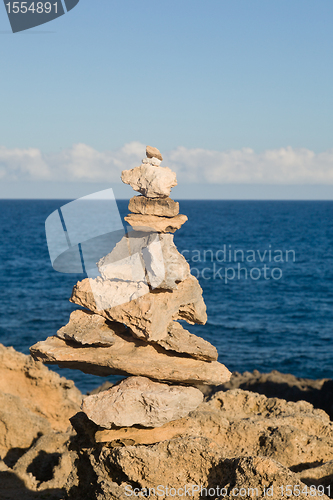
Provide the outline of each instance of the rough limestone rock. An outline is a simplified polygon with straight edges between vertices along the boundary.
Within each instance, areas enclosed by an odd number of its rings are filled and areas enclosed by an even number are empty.
[[[145,158],[142,160],[142,164],[149,164],[155,166],[160,166],[161,162],[162,161],[156,158],[152,157],[153,158]]]
[[[104,257],[97,263],[101,276],[105,280],[118,280],[134,282],[138,282],[140,281],[146,283],[146,278],[144,264],[142,257],[140,253],[135,253],[120,260],[113,260],[116,255],[112,252]],[[124,241],[129,239],[124,237]]]
[[[171,189],[177,185],[176,174],[172,170],[167,167],[159,167],[148,164],[142,164],[141,166],[128,170],[124,170],[122,173],[121,178],[124,183],[129,185],[136,191],[149,198],[164,198],[169,197]]]
[[[282,398],[291,401],[305,400],[314,405],[314,407],[323,409],[333,419],[333,380],[329,379],[315,379],[300,378],[290,374],[281,373],[275,370],[269,373],[260,373],[257,369],[252,372],[246,372],[242,373],[234,372],[229,382],[223,385],[223,390],[238,388],[266,395],[268,397],[273,397]]]
[[[163,161],[163,158],[160,152],[157,148],[149,146],[147,146],[146,149],[146,154],[147,158],[156,158],[160,160],[161,161]]]
[[[139,425],[146,427],[159,427],[166,423],[183,417],[199,406],[203,400],[203,393],[196,388],[171,385],[154,382],[147,378],[139,376],[128,378],[106,391],[84,398],[82,409],[89,419],[99,426],[108,429],[116,427]]]
[[[132,212],[137,214],[148,215],[153,215],[163,217],[176,217],[179,213],[179,203],[174,201],[170,198],[148,198],[144,196],[140,195],[131,198],[129,202],[128,209]]]
[[[83,345],[100,346],[109,346],[113,345],[117,334],[126,332],[126,328],[124,325],[117,323],[106,322],[104,317],[91,313],[90,311],[76,310],[71,313],[69,323],[57,331],[57,336],[65,340],[71,340]]]
[[[321,463],[330,461],[333,453],[333,424],[325,412],[315,409],[309,404],[303,401],[295,403],[264,396],[237,389],[225,392],[219,391],[208,401],[202,404],[188,416],[175,422],[166,423],[161,429],[161,439],[171,433],[178,432],[181,436],[204,437],[218,443],[223,449],[223,456],[227,458],[246,455],[267,456],[277,461],[299,473],[303,471],[302,481],[305,477],[305,468],[315,468]],[[144,436],[140,433],[140,429],[133,429],[121,437],[110,434],[117,430],[103,431],[98,431],[96,437],[101,442],[125,439],[131,440],[132,444],[151,443],[156,437],[147,430]],[[324,477],[323,471],[314,471],[313,475]]]
[[[107,347],[119,343],[130,340],[134,341],[135,337],[131,334],[131,330],[119,323],[110,322],[103,317],[86,310],[78,310],[71,313],[69,323],[58,331],[57,336],[65,340],[74,341],[81,345],[102,346]],[[178,322],[171,322],[167,329],[167,336],[156,343],[161,346],[166,350],[189,355],[194,358],[206,361],[217,361],[218,355],[216,348],[208,342],[203,339],[192,334],[186,330]]]
[[[136,494],[145,497],[169,499],[192,498],[198,500],[203,497],[216,499],[255,498],[263,499],[268,498],[288,500],[291,492],[286,491],[286,485],[292,485],[295,495],[301,498],[312,498],[328,500],[327,496],[313,491],[305,490],[305,484],[300,481],[297,475],[279,463],[267,457],[249,456],[225,458],[223,448],[209,439],[198,437],[185,437],[162,442],[152,446],[129,446],[112,448],[104,447],[93,450],[86,449],[83,453],[85,460],[84,477],[95,484],[94,493],[88,498],[100,500],[108,498],[122,500]],[[69,482],[66,487],[70,500],[74,500]],[[73,488],[75,494],[77,490]]]
[[[154,235],[149,236],[147,240],[147,245],[143,250],[143,254],[145,262],[148,279],[151,287],[156,288],[170,290],[177,289],[177,284],[191,276],[190,271],[190,267],[184,256],[179,253],[173,241],[173,234],[160,234],[158,243],[153,240]]]
[[[20,398],[25,408],[37,416],[47,419],[52,429],[59,431],[65,431],[68,427],[69,418],[75,414],[79,409],[82,401],[82,396],[80,392],[75,386],[74,382],[61,377],[56,373],[50,370],[41,363],[35,361],[32,357],[17,352],[11,347],[6,347],[0,344],[0,391]],[[9,426],[13,425],[15,430],[15,420],[9,421]],[[5,411],[5,405],[1,408]]]
[[[87,307],[89,309],[102,315],[104,315],[105,310],[115,309],[118,307],[122,307],[122,305],[131,303],[140,297],[149,294],[149,288],[147,284],[143,282],[135,282],[107,280],[104,280],[98,276],[96,279],[90,278],[86,278],[91,294],[91,299],[94,303],[94,309]]]
[[[315,485],[316,487],[320,486],[325,488],[326,493],[330,487],[332,498],[333,471],[333,460],[320,465],[309,468],[304,468],[303,464],[300,465],[293,468],[297,475],[300,480],[308,486]],[[301,472],[297,472],[298,469]]]
[[[172,234],[163,234],[132,231],[131,233],[120,240],[111,252],[100,260],[97,265],[103,279],[116,280],[149,282],[151,288],[159,288],[169,290],[177,289],[177,283],[186,279],[190,276],[190,267],[183,255],[179,253],[174,243]]]
[[[214,361],[218,359],[218,353],[216,347],[203,339],[192,334],[183,328],[181,324],[177,322],[171,322],[167,329],[168,335],[157,342],[158,344],[167,350],[171,350],[176,352],[189,354],[192,358],[208,361]]]
[[[111,374],[145,376],[152,379],[175,383],[218,385],[228,380],[231,374],[225,366],[215,361],[211,362],[206,362],[188,357],[175,356],[159,346],[153,346],[130,336],[119,335],[115,343],[109,347],[84,347],[68,345],[65,341],[55,336],[38,343],[30,348],[32,355],[37,359],[46,363],[80,370],[84,372],[102,376],[107,376]]]
[[[12,470],[16,477],[20,479],[28,490],[41,493],[41,496],[37,495],[33,498],[41,498],[64,499],[64,488],[73,469],[74,461],[77,457],[76,453],[69,450],[70,444],[70,440],[73,435],[73,430],[66,433],[50,432],[40,437],[33,445],[13,466]],[[25,495],[15,498],[22,498],[25,500]],[[1,500],[4,497],[0,496]]]
[[[173,233],[181,227],[188,219],[186,215],[180,214],[174,217],[161,217],[152,215],[130,214],[123,218],[135,229],[137,228],[140,231],[145,231],[149,232],[154,231],[161,233]]]
[[[47,419],[37,414],[25,407],[21,398],[4,392],[0,392],[0,457],[4,458],[9,450],[17,448],[24,449],[28,449],[39,435],[51,431],[51,426]],[[67,428],[69,423],[68,421]]]
[[[196,323],[203,324],[207,321],[206,307],[202,297],[202,290],[196,278],[192,276],[179,283],[178,288],[172,292],[166,291],[156,291],[144,295],[129,302],[112,307],[113,303],[118,299],[114,295],[114,283],[97,279],[85,279],[74,286],[71,298],[71,302],[78,304],[111,320],[129,326],[135,336],[151,341],[157,341],[167,336],[167,328],[172,320],[183,319],[192,324]],[[96,303],[96,298],[101,300]]]

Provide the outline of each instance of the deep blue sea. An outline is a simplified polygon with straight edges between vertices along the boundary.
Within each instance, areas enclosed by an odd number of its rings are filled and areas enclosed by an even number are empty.
[[[312,378],[333,377],[333,202],[325,201],[180,201],[180,211],[188,216],[189,220],[175,235],[175,243],[190,263],[193,274],[199,277],[207,307],[208,321],[206,325],[187,325],[190,331],[205,338],[218,348],[219,360],[232,371],[258,370],[265,372],[275,369],[298,376]],[[69,299],[73,285],[85,276],[81,274],[61,274],[51,267],[45,235],[45,220],[54,210],[69,202],[65,200],[0,200],[0,277],[0,342],[27,354],[31,345],[52,335],[67,322],[70,314],[76,307]],[[101,384],[106,379],[84,374],[79,371],[51,367],[74,382],[84,393]],[[127,201],[119,200],[117,205],[123,217],[127,212]]]

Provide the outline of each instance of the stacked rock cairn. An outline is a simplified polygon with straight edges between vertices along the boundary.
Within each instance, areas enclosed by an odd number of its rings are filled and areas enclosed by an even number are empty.
[[[130,199],[129,206],[130,214],[124,219],[134,229],[119,241],[112,251],[96,263],[101,275],[94,279],[88,278],[75,284],[70,301],[84,307],[71,313],[69,323],[58,331],[56,335],[34,345],[30,350],[34,358],[48,364],[57,364],[62,367],[78,369],[86,373],[103,376],[124,375],[129,376],[109,389],[84,397],[82,408],[88,419],[99,427],[95,437],[97,442],[121,442],[127,444],[151,444],[179,435],[183,419],[203,402],[203,393],[197,386],[222,384],[230,379],[231,374],[225,366],[217,361],[218,355],[216,348],[208,342],[184,329],[178,319],[191,323],[205,324],[207,317],[201,288],[183,255],[179,253],[173,241],[173,233],[186,222],[187,216],[179,214],[179,204],[169,197],[171,188],[177,185],[176,175],[170,168],[161,166],[162,156],[158,149],[148,146],[141,166],[122,172],[122,181],[141,194]]]

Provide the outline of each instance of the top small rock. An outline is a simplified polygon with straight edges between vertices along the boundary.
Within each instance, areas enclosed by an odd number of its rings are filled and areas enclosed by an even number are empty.
[[[156,158],[160,160],[161,161],[163,161],[163,158],[160,152],[157,148],[149,146],[147,146],[146,149],[146,154],[147,158]]]

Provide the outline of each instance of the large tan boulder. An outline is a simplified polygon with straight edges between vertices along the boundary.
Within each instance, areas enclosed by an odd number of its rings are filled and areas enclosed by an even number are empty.
[[[178,386],[155,382],[145,377],[138,376],[128,378],[108,390],[84,398],[82,409],[89,419],[99,426],[108,429],[116,427],[139,425],[145,427],[159,427],[166,423],[183,417],[199,406],[203,400],[203,395],[201,391],[193,387]]]
[[[84,372],[102,376],[107,376],[111,374],[145,376],[152,379],[175,383],[217,385],[229,380],[231,374],[225,366],[215,361],[207,362],[179,355],[175,357],[169,352],[158,346],[153,346],[129,336],[119,335],[115,343],[109,347],[84,347],[68,345],[65,341],[57,337],[50,337],[44,341],[39,342],[30,348],[32,354],[35,358],[48,364],[57,364],[61,366],[80,370]]]
[[[121,178],[124,183],[128,184],[136,191],[149,198],[164,198],[169,197],[171,189],[177,185],[176,175],[170,168],[166,167],[154,166],[150,164],[142,164],[141,166],[128,170],[124,170],[122,173]]]
[[[150,446],[98,447],[97,450],[89,449],[83,451],[81,461],[85,466],[84,477],[97,478],[99,487],[91,497],[92,500],[112,499],[123,500],[130,497],[156,497],[164,499],[177,498],[192,498],[196,500],[203,498],[221,499],[250,498],[284,500],[296,497],[328,500],[328,496],[308,487],[299,478],[296,473],[271,458],[262,456],[242,456],[227,458],[224,455],[223,447],[207,438],[187,436],[169,440]],[[70,500],[76,500],[77,489],[68,482],[67,489]]]
[[[207,321],[206,307],[202,297],[202,290],[196,278],[192,276],[179,283],[177,290],[171,293],[167,291],[155,291],[125,303],[113,307],[113,302],[119,300],[114,291],[115,287],[113,282],[99,279],[85,279],[74,286],[70,301],[101,315],[110,320],[126,324],[136,337],[152,341],[157,341],[167,336],[167,328],[172,320],[183,319],[192,324],[196,323],[203,324]]]
[[[0,458],[4,458],[8,450],[15,449],[28,449],[37,438],[40,435],[51,431],[51,426],[48,420],[40,415],[38,415],[25,406],[21,398],[1,391],[0,394]],[[69,420],[66,425],[69,426]]]
[[[47,369],[42,363],[36,361],[30,356],[25,355],[16,351],[11,347],[6,347],[0,344],[0,391],[20,398],[23,406],[37,416],[45,418],[53,429],[59,431],[65,431],[69,425],[69,418],[73,416],[79,409],[82,401],[82,396],[80,392],[75,386],[74,382],[61,377],[56,373]]]

